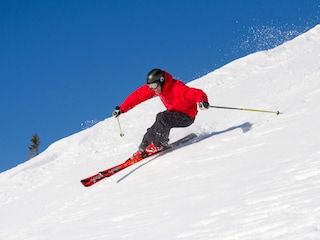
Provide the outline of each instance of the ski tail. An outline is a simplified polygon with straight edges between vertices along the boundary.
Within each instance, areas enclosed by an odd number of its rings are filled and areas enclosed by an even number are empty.
[[[174,148],[187,142],[197,137],[198,136],[194,133],[192,133],[188,135],[170,144],[171,147]]]

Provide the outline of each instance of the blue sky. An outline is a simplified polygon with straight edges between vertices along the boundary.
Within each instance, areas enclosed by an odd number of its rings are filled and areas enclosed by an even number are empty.
[[[31,138],[36,132],[41,138],[40,151],[44,151],[53,142],[82,130],[87,127],[110,116],[115,106],[120,104],[131,91],[145,83],[146,73],[155,67],[165,69],[184,82],[188,82],[216,69],[235,59],[260,50],[271,48],[302,33],[320,23],[320,1],[283,0],[255,1],[170,0],[154,1],[130,0],[107,1],[61,0],[41,1],[8,0],[0,2],[0,72],[1,86],[0,90],[1,130],[0,172],[26,161]]]

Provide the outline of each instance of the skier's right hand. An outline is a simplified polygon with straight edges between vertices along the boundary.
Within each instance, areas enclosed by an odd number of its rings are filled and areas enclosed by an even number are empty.
[[[112,114],[115,118],[119,117],[119,116],[121,113],[120,107],[118,106],[116,106],[114,112],[113,110]]]

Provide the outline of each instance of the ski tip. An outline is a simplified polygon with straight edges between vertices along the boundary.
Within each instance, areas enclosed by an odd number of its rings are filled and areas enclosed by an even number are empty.
[[[85,187],[89,187],[91,185],[86,182],[88,181],[84,181],[82,180],[80,181],[83,186]]]

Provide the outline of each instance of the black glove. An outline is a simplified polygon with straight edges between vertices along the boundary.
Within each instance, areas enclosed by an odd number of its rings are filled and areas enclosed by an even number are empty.
[[[114,112],[113,110],[112,114],[115,118],[119,117],[119,116],[121,113],[120,107],[118,106],[116,106]]]
[[[199,108],[202,110],[209,109],[210,108],[210,104],[208,102],[202,101],[199,103]]]

